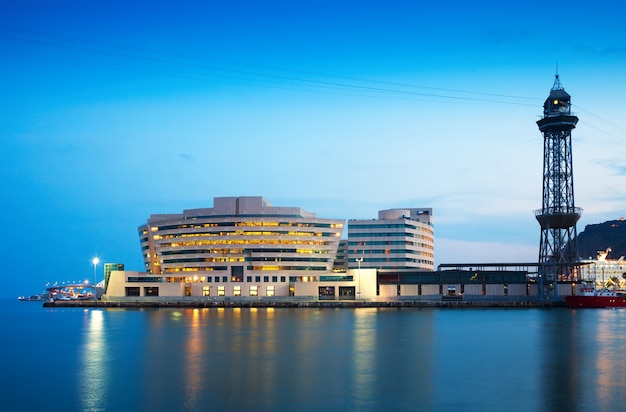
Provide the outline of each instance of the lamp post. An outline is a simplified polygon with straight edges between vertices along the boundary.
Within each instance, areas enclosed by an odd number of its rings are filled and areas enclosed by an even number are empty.
[[[96,272],[96,266],[97,266],[99,262],[99,258],[98,257],[94,257],[92,260],[93,265],[94,269],[94,287],[95,287],[97,283]]]
[[[361,263],[363,260],[362,256],[358,258],[356,258],[356,260],[358,264],[358,279],[359,277],[358,286],[358,290],[357,294],[360,300],[361,291],[360,289],[361,281],[361,273],[360,269]]]

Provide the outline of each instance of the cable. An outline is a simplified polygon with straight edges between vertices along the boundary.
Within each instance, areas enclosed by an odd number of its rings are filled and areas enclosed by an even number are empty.
[[[210,58],[210,60],[224,64],[242,67],[248,67],[274,71],[276,73],[268,73],[194,63],[154,57],[77,45],[76,42],[137,51],[160,55],[173,56],[195,59],[198,57],[189,55],[138,47],[84,39],[4,26],[0,28],[71,41],[75,44],[65,44],[52,41],[3,35],[5,39],[34,43],[50,47],[57,47],[110,56],[114,56],[157,63],[190,67],[205,70],[210,70],[249,76],[266,82],[270,79],[296,82],[300,86],[310,86],[314,85],[341,89],[380,93],[386,93],[434,98],[449,99],[460,101],[477,101],[489,103],[536,106],[534,104],[501,99],[508,99],[528,101],[537,101],[537,99],[519,96],[441,88],[411,84],[359,78],[350,76],[342,76],[253,64]],[[365,84],[348,83],[282,75],[277,73],[290,73],[300,75],[312,75],[332,79],[342,79]],[[429,93],[403,89],[402,88],[422,89],[437,91],[446,93]],[[394,88],[373,86],[380,85],[394,86]],[[458,96],[464,94],[483,97]],[[286,88],[283,84],[280,88]],[[249,81],[252,79],[243,79]]]

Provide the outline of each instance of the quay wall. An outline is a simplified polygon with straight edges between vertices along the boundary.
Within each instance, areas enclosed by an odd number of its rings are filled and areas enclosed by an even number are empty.
[[[314,297],[292,297],[262,298],[234,297],[218,298],[180,297],[117,297],[94,301],[82,300],[68,301],[64,300],[44,302],[43,307],[83,307],[106,308],[152,308],[167,307],[190,308],[229,307],[276,307],[295,308],[318,307],[345,308],[374,307],[447,307],[455,308],[488,307],[534,308],[539,307],[567,307],[562,297],[552,300],[542,300],[535,297],[509,296],[486,297],[479,295],[469,295],[448,297],[439,295],[400,297],[392,300],[388,297],[383,300],[370,299],[366,300],[320,300]]]

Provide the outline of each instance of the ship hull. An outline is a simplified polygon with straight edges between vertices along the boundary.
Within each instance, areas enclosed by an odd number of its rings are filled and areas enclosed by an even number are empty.
[[[617,308],[626,307],[626,296],[584,296],[572,295],[564,297],[567,304],[570,308]]]

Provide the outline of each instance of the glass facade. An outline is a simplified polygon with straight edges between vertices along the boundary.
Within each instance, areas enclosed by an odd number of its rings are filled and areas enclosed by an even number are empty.
[[[351,269],[361,268],[394,269],[409,269],[434,270],[434,231],[432,221],[432,209],[413,209],[394,209],[379,211],[379,218],[370,220],[352,220],[348,221],[347,267]]]

